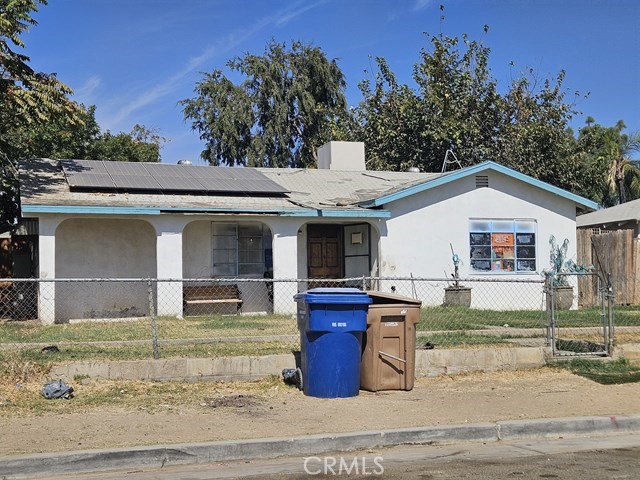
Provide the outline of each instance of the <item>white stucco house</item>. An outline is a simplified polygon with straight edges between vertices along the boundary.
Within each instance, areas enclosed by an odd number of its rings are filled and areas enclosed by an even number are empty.
[[[166,279],[265,278],[286,279],[408,276],[442,278],[451,267],[451,244],[462,259],[461,277],[537,278],[548,265],[548,236],[571,239],[569,256],[575,255],[576,212],[596,210],[596,203],[492,162],[444,173],[366,171],[363,143],[331,142],[319,149],[318,169],[241,169],[221,167],[95,162],[86,168],[87,162],[34,159],[21,165],[21,205],[23,218],[37,220],[39,278],[47,279],[80,278],[153,278]],[[102,303],[100,295],[63,295],[63,289],[71,286],[57,284],[55,292],[39,297],[40,320],[47,323],[131,305],[145,312],[145,296],[140,303],[133,288],[123,288],[118,297]],[[266,311],[270,301],[278,309],[294,309],[290,289],[280,289],[276,282],[272,298],[248,293],[242,311]],[[181,315],[182,290],[169,283],[158,285],[158,315]],[[481,296],[475,295],[473,306],[482,308]],[[246,284],[240,290],[258,287]]]

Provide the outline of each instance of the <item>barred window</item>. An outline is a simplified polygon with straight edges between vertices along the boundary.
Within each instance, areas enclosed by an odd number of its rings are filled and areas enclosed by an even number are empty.
[[[533,272],[537,271],[536,258],[536,247],[537,225],[535,220],[519,219],[471,219],[469,223],[470,269],[472,273],[512,273]]]
[[[228,223],[212,222],[212,237],[213,277],[235,277],[239,276],[262,277],[270,265],[270,232],[269,228],[260,223],[254,222]]]

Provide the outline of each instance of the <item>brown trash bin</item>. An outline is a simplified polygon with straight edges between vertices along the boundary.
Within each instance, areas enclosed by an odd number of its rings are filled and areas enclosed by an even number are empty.
[[[360,385],[362,389],[370,391],[391,390],[413,390],[415,375],[415,358],[416,324],[420,322],[420,308],[423,301],[383,292],[367,291],[373,302],[369,306],[367,318],[367,328],[363,341],[363,350],[361,368]]]

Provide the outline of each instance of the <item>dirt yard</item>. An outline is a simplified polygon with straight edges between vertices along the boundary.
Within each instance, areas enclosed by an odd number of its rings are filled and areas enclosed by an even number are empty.
[[[640,414],[640,383],[604,386],[562,370],[545,368],[541,370],[477,374],[417,379],[414,390],[373,393],[361,391],[359,396],[346,399],[320,399],[309,397],[275,378],[253,383],[209,383],[95,382],[85,381],[75,384],[76,396],[70,400],[43,400],[39,394],[40,384],[11,386],[0,391],[0,421],[2,425],[0,440],[0,455],[6,455],[158,444],[200,442],[400,428],[408,427],[487,422],[512,419],[595,415]]]

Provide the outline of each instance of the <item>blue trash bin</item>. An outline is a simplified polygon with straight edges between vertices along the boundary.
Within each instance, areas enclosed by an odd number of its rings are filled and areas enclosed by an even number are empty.
[[[370,297],[363,291],[353,288],[315,288],[294,296],[298,306],[297,324],[300,331],[302,384],[304,395],[323,398],[350,397],[358,395],[360,384],[360,371],[362,348],[362,335],[366,331],[368,306],[371,302]]]

